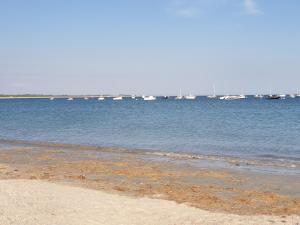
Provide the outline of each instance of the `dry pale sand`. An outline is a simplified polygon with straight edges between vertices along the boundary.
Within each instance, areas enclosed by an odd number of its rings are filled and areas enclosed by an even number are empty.
[[[300,224],[300,216],[294,216],[280,217],[278,216],[241,216],[228,214],[214,213],[198,209],[182,204],[178,204],[171,201],[143,198],[134,198],[105,193],[100,191],[75,187],[34,180],[0,180],[0,224],[3,225],[91,225],[139,225],[152,225],[159,224],[163,225],[208,224],[270,224]]]

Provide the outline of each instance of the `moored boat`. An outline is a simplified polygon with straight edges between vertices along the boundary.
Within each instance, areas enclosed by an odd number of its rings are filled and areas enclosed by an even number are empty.
[[[208,95],[207,98],[213,99],[217,98],[216,92],[215,89],[215,85],[213,85],[213,95]]]
[[[235,100],[244,99],[247,97],[243,95],[224,95],[226,96],[222,96],[218,99],[225,100]]]
[[[208,95],[207,98],[214,99],[218,97],[215,95]]]
[[[267,94],[266,99],[273,100],[281,99],[282,98],[278,95],[274,95],[270,94],[272,95],[268,95]]]
[[[182,100],[183,98],[181,91],[181,87],[180,90],[180,94],[174,98],[177,100]]]
[[[257,94],[253,97],[258,98],[263,98],[265,96],[261,94]]]
[[[143,97],[144,101],[152,101],[156,100],[156,97],[154,96],[145,96]]]
[[[282,94],[278,95],[281,99],[285,99],[286,98],[286,94]]]
[[[123,97],[121,96],[116,96],[118,97],[114,97],[113,100],[117,100],[118,101],[123,100]]]
[[[290,94],[289,97],[292,98],[296,98],[296,95],[294,94]]]
[[[191,93],[183,98],[187,99],[185,100],[195,100],[196,98],[196,96],[191,94]]]

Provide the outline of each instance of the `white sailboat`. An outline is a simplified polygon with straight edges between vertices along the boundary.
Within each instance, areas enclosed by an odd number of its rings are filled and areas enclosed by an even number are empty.
[[[75,100],[71,97],[67,99],[67,101],[71,101]]]
[[[181,91],[181,87],[180,90],[180,94],[174,98],[177,100],[182,100],[183,98]]]
[[[226,100],[229,96],[230,95],[225,95],[218,98],[221,100]]]
[[[121,96],[116,96],[118,97],[115,97],[112,99],[118,101],[123,100],[123,97]]]
[[[191,94],[191,93],[183,98],[187,99],[185,100],[195,100],[196,98],[196,96]]]
[[[215,89],[215,85],[213,85],[213,95],[208,95],[207,98],[211,98],[212,99],[217,98]]]
[[[98,96],[98,101],[102,101],[106,99],[102,96],[100,96],[99,98]]]
[[[258,98],[263,98],[265,96],[261,94],[257,94],[253,97]]]
[[[88,100],[89,98],[88,97],[84,97],[84,100]]]
[[[54,97],[51,97],[49,100],[53,101],[54,99]]]
[[[290,94],[289,97],[292,98],[296,98],[296,95],[294,94]]]
[[[245,98],[245,96],[241,95],[224,95],[226,96],[222,96],[218,99],[225,100],[237,100]]]
[[[286,94],[281,94],[278,96],[282,99],[285,99],[286,98]]]
[[[156,97],[154,96],[145,96],[143,97],[144,101],[152,101],[156,100]]]

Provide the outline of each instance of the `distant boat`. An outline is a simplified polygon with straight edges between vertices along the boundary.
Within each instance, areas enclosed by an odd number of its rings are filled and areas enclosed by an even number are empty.
[[[253,97],[258,98],[263,98],[265,96],[261,94],[257,94]]]
[[[101,96],[99,98],[98,96],[98,101],[102,101],[106,99],[105,98]]]
[[[69,101],[75,100],[71,97],[66,100]]]
[[[123,100],[123,97],[121,96],[117,96],[119,97],[114,97],[113,100],[118,100],[116,101]]]
[[[226,96],[222,96],[218,99],[225,100],[235,100],[244,99],[247,97],[243,95],[224,95]]]
[[[142,98],[146,101],[152,101],[156,100],[156,97],[154,96],[145,96]]]
[[[296,95],[294,94],[290,94],[289,97],[292,98],[296,98]]]
[[[218,97],[215,95],[208,95],[207,98],[214,99]]]
[[[54,99],[54,97],[51,97],[49,100],[53,101]]]
[[[84,97],[84,100],[88,100],[89,98],[88,97]]]
[[[160,98],[166,100],[170,98],[167,96],[163,96]]]
[[[231,100],[238,99],[238,98],[233,96],[227,95],[219,97],[220,100]]]
[[[180,90],[180,94],[174,98],[177,100],[182,100],[183,98],[181,91],[181,87]]]
[[[213,99],[217,98],[215,89],[215,85],[213,85],[213,95],[208,95],[207,98]]]
[[[188,95],[184,97],[186,100],[195,100],[196,98],[196,96],[191,94]]]
[[[281,99],[282,98],[278,95],[271,95],[273,94],[266,96],[266,99],[273,100]]]
[[[285,99],[286,97],[286,95],[285,94],[281,94],[278,96],[282,99]]]
[[[136,99],[136,96],[135,95],[131,95],[132,100],[133,99]]]

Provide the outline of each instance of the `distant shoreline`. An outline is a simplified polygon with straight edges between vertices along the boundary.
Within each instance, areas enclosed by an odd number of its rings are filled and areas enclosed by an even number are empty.
[[[100,97],[107,98],[121,97],[126,98],[143,98],[149,95],[132,95],[124,94],[112,95],[106,94],[100,95],[102,94],[96,95],[9,95],[3,94],[5,95],[0,95],[0,100],[3,99],[66,99],[70,98],[77,99],[87,98],[91,99],[95,99]],[[168,97],[172,99],[178,97],[175,95],[153,95],[153,96],[161,98],[167,99]],[[285,99],[285,97],[290,98],[299,98],[300,94],[284,94],[282,98]],[[219,94],[214,96],[214,98],[218,99],[221,97],[228,96],[242,96],[237,94],[229,94],[231,95],[225,94]],[[243,98],[251,97],[255,97],[256,99],[256,94],[246,94],[248,95],[241,95],[243,96],[245,96]],[[210,98],[211,94],[203,95],[197,95],[196,93],[195,97],[206,97]],[[269,94],[262,94],[263,97],[272,96]],[[184,95],[181,97],[185,97]],[[279,94],[274,94],[277,95]]]
[[[33,95],[25,96],[21,95],[21,96],[16,95],[12,95],[10,96],[0,96],[0,99],[48,99],[50,98],[61,99],[73,97],[74,98],[82,98],[87,97],[92,98],[96,98],[101,96],[106,97],[112,97],[114,96],[102,95],[92,95],[94,96],[88,95],[44,95],[38,96]]]

